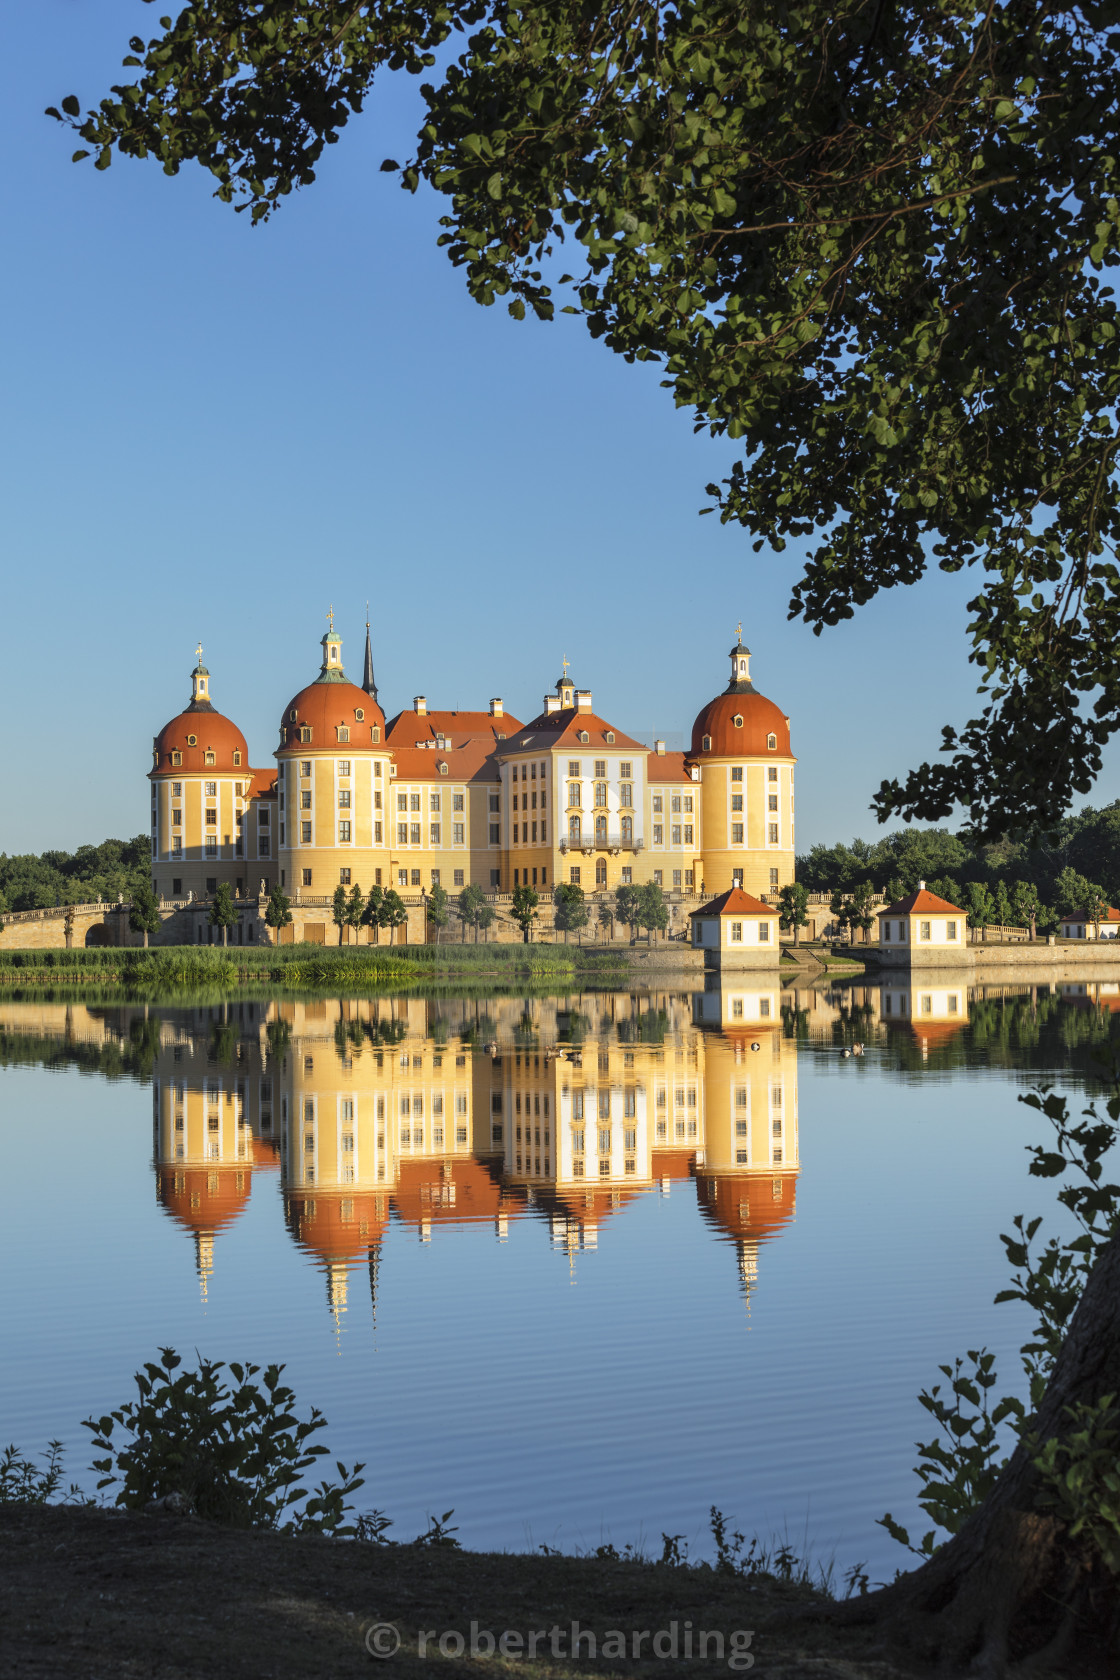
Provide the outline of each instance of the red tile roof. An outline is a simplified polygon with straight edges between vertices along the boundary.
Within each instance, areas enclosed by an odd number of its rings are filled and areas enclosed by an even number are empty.
[[[1067,915],[1063,914],[1059,919],[1064,922],[1078,922],[1091,923],[1095,920],[1101,922],[1109,922],[1120,921],[1120,910],[1107,906],[1097,919],[1091,916],[1085,911],[1079,911]]]
[[[775,917],[779,915],[778,909],[768,905],[737,887],[733,887],[691,913],[691,916],[711,917],[716,916],[745,915]]]
[[[386,726],[386,744],[392,749],[398,782],[443,781],[439,765],[446,763],[448,781],[497,781],[499,776],[495,753],[509,743],[499,735],[512,737],[523,727],[513,715],[494,717],[487,712],[439,711],[420,714],[407,710],[396,715]],[[444,747],[436,745],[439,735],[443,737]]]
[[[875,913],[879,916],[888,916],[927,915],[931,914],[964,917],[967,913],[962,909],[941,898],[924,888],[920,888]]]
[[[647,763],[647,782],[652,786],[675,782],[692,782],[689,766],[692,761],[690,756],[682,752],[667,752],[660,754],[650,751]]]
[[[557,712],[540,714],[529,723],[511,731],[507,749],[546,749],[563,745],[575,748],[581,746],[621,748],[633,752],[647,752],[641,742],[630,737],[590,711],[568,708]],[[587,732],[590,738],[587,744],[577,740],[581,731]],[[613,741],[606,741],[607,734],[613,734]]]

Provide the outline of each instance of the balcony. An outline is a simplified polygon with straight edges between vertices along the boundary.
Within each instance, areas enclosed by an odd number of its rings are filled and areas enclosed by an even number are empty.
[[[570,851],[589,856],[596,852],[608,852],[615,856],[624,851],[638,853],[644,849],[644,842],[641,838],[635,839],[629,835],[624,838],[620,832],[607,831],[596,834],[583,833],[578,843],[566,835],[559,840],[559,851],[563,854]]]

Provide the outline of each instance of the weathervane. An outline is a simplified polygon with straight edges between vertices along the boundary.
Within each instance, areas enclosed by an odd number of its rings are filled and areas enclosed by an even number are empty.
[[[740,619],[737,628],[737,637],[740,644],[742,640],[742,623]]]
[[[198,665],[201,666],[202,661],[203,647],[200,641],[196,649],[196,657]]]
[[[562,665],[564,677],[566,678],[570,663],[565,656],[562,660]]]
[[[328,617],[330,633],[333,635],[333,623],[334,619],[333,604],[329,608]]]

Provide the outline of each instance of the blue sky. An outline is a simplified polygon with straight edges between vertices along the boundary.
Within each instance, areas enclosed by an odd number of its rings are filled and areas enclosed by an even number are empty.
[[[0,116],[4,129],[0,502],[7,636],[0,676],[0,744],[5,772],[0,851],[62,847],[145,829],[150,738],[187,700],[193,646],[202,639],[216,704],[243,728],[255,763],[268,763],[285,700],[316,673],[327,604],[334,603],[350,666],[359,668],[366,596],[370,598],[380,696],[390,714],[423,692],[433,706],[479,706],[498,693],[519,716],[532,716],[565,656],[602,713],[628,731],[687,732],[699,707],[726,683],[726,654],[741,617],[758,686],[790,713],[799,769],[799,847],[876,829],[867,805],[877,784],[936,751],[942,725],[971,715],[975,685],[962,632],[971,579],[935,577],[917,590],[894,591],[820,639],[784,615],[798,554],[753,556],[745,533],[698,515],[707,482],[727,470],[733,446],[696,437],[649,367],[631,367],[593,342],[573,317],[547,327],[475,305],[436,242],[439,201],[427,190],[409,198],[376,165],[408,151],[417,109],[414,84],[388,77],[364,117],[328,153],[318,181],[260,229],[212,199],[210,178],[195,169],[168,180],[156,165],[116,161],[106,173],[70,164],[71,138],[41,111],[73,91],[87,107],[117,78],[128,35],[156,28],[154,11],[137,0],[43,0],[9,15]]]

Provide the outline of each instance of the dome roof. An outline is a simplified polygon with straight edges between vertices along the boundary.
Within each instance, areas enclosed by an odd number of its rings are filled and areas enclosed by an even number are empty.
[[[249,757],[245,738],[235,724],[208,704],[193,704],[166,724],[155,739],[153,773],[187,773],[207,770],[247,772]],[[181,753],[181,763],[172,764],[172,752]],[[206,763],[206,752],[214,752],[214,763]]]
[[[343,1190],[301,1190],[288,1193],[285,1198],[285,1218],[290,1233],[299,1245],[320,1259],[330,1262],[360,1259],[380,1243],[388,1221],[389,1192],[354,1192],[349,1188]]]
[[[372,727],[378,727],[384,740],[384,714],[377,701],[361,688],[347,681],[319,681],[306,686],[289,701],[281,720],[281,753],[328,747],[333,751],[339,744],[338,728],[349,729],[348,744],[354,749],[373,744]],[[302,740],[301,730],[311,728],[310,742]]]
[[[178,1223],[193,1232],[215,1232],[239,1217],[250,1199],[251,1171],[248,1167],[189,1167],[162,1165],[157,1170],[157,1200]]]
[[[792,757],[788,719],[776,704],[748,686],[740,684],[713,699],[699,712],[693,725],[691,749],[693,756],[742,757],[766,756],[769,752]],[[767,746],[770,734],[776,738],[775,747]],[[710,738],[710,746],[704,747],[705,736]]]

